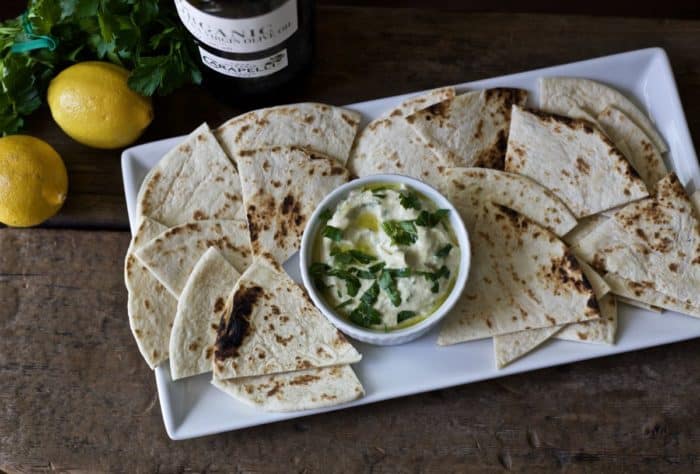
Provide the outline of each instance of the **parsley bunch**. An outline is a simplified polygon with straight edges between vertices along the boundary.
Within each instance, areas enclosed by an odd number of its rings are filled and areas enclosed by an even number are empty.
[[[156,94],[167,95],[184,84],[201,82],[201,73],[197,67],[195,46],[179,21],[173,2],[154,0],[31,0],[23,16],[0,23],[0,132],[4,135],[17,132],[24,126],[24,118],[40,106],[51,78],[66,65],[85,60],[105,60],[122,66],[132,71],[127,83],[133,90],[145,96]],[[45,38],[48,46],[26,50],[27,44],[37,38]]]

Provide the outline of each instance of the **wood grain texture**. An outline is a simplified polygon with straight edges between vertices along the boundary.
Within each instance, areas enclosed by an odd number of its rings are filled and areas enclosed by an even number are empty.
[[[127,233],[0,229],[0,469],[9,472],[67,471],[74,472],[329,472],[329,465],[336,472],[499,472],[506,470],[534,472],[576,471],[655,472],[698,469],[700,460],[700,405],[696,404],[700,382],[699,340],[620,356],[571,365],[336,412],[189,441],[173,442],[167,438],[161,418],[153,374],[141,359],[130,334],[126,312],[126,294],[119,268],[129,240]]]
[[[162,422],[153,375],[141,359],[129,330],[121,268],[129,237],[128,232],[94,231],[98,229],[128,229],[118,151],[97,151],[74,143],[54,125],[46,109],[31,117],[28,131],[46,139],[65,157],[70,175],[70,194],[64,210],[45,226],[92,230],[0,229],[0,472],[330,472],[553,472],[690,472],[700,470],[699,340],[565,366],[197,440],[172,443],[167,437]],[[317,100],[342,104],[651,46],[664,46],[670,56],[692,133],[700,137],[700,21],[515,14],[479,14],[408,9],[331,7],[324,3],[319,9],[317,62],[305,86],[289,95],[289,100]],[[242,110],[222,104],[203,89],[188,87],[168,98],[155,99],[156,119],[140,142],[186,133],[204,120],[215,125]],[[678,4],[665,1],[659,15]],[[0,17],[7,17],[9,7],[2,3]]]
[[[413,9],[322,7],[318,11],[318,32],[316,61],[311,75],[301,88],[290,91],[287,101],[317,100],[337,104],[344,104],[449,84],[484,78],[651,46],[663,46],[669,53],[692,132],[696,138],[700,132],[700,27],[700,21],[608,18],[518,14],[479,14]],[[99,151],[77,144],[56,127],[47,111],[43,110],[30,119],[28,132],[43,138],[56,147],[66,161],[70,179],[69,196],[64,210],[45,225],[51,227],[102,227],[128,229],[118,151]],[[222,103],[202,88],[187,87],[168,97],[155,99],[155,121],[138,142],[141,143],[186,133],[205,121],[214,126],[244,110]]]

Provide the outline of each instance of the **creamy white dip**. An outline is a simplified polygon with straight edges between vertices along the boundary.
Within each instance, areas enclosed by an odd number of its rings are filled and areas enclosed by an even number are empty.
[[[439,210],[432,201],[405,185],[375,185],[351,191],[346,199],[339,203],[336,208],[325,211],[326,224],[322,223],[316,240],[313,263],[310,270],[316,284],[330,306],[356,324],[375,329],[391,330],[415,324],[435,311],[446,298],[453,286],[460,260],[460,249],[449,223],[447,211]]]

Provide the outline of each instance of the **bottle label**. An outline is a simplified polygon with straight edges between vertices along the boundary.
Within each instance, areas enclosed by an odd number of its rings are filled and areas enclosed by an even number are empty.
[[[185,0],[175,0],[175,5],[180,19],[192,35],[207,46],[221,51],[233,53],[252,53],[268,49],[278,45],[287,39],[298,30],[297,6],[297,0],[289,0],[271,12],[255,17],[236,19],[218,17],[199,10]]]
[[[267,76],[285,68],[288,64],[287,50],[284,49],[264,58],[247,61],[232,60],[214,55],[200,47],[199,50],[203,64],[217,72],[223,74],[233,77],[244,78],[253,78]]]

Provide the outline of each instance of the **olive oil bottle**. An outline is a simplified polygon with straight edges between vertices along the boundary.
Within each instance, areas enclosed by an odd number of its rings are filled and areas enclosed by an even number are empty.
[[[313,0],[174,0],[180,20],[196,42],[205,84],[217,97],[230,101],[264,103],[277,101],[294,92],[310,67],[313,54],[315,26],[315,6]]]

